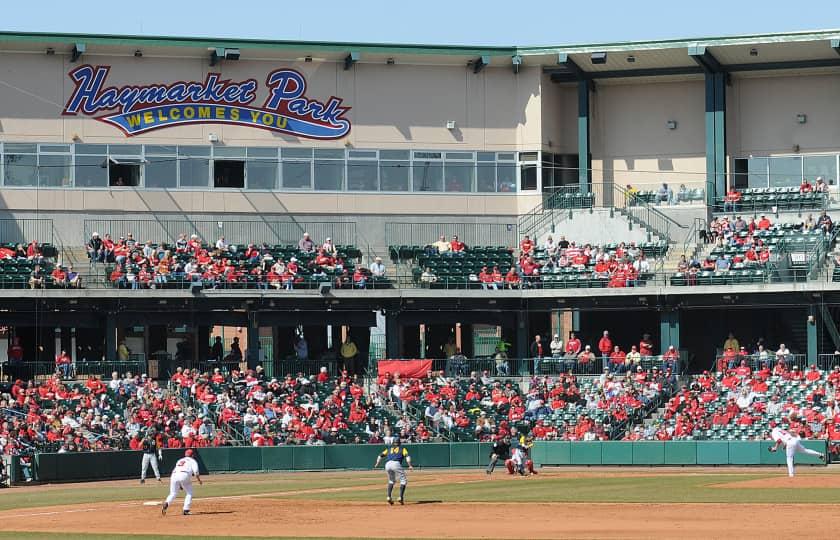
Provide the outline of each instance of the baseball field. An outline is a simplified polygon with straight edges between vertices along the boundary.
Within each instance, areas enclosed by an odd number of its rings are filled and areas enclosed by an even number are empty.
[[[388,506],[385,501],[385,479],[382,470],[358,472],[312,472],[205,476],[203,486],[196,486],[191,516],[181,516],[182,497],[177,498],[167,517],[161,515],[160,504],[168,491],[168,481],[139,484],[137,480],[19,487],[3,491],[0,500],[0,538],[40,539],[187,538],[262,538],[271,537],[352,538],[644,538],[657,537],[712,538],[793,537],[836,538],[840,529],[840,469],[800,467],[797,477],[789,479],[782,468],[582,468],[544,469],[535,477],[510,476],[499,469],[490,478],[481,470],[416,470],[410,474],[406,506]]]

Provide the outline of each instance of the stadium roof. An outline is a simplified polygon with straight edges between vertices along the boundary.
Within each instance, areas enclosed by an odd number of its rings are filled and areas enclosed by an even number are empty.
[[[0,49],[8,51],[32,51],[52,49],[58,54],[69,54],[75,43],[84,43],[86,55],[131,55],[138,49],[145,56],[203,57],[216,48],[239,48],[243,59],[270,60],[301,60],[310,55],[314,61],[342,61],[351,53],[358,53],[358,63],[384,63],[391,59],[398,64],[467,64],[483,57],[492,66],[512,66],[515,57],[523,66],[542,66],[557,82],[583,78],[602,79],[625,77],[701,74],[710,69],[731,72],[777,70],[826,69],[840,66],[840,30],[815,31],[704,38],[531,47],[527,46],[476,46],[331,42],[156,36],[106,35],[59,33],[0,32]],[[606,53],[594,64],[592,53]]]

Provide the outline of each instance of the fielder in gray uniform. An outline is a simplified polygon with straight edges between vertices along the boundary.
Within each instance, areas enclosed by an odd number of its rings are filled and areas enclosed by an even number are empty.
[[[143,454],[141,469],[141,476],[140,483],[144,484],[149,465],[150,464],[159,483],[161,481],[161,476],[159,470],[158,456],[159,450],[157,444],[154,430],[150,430],[141,442]]]

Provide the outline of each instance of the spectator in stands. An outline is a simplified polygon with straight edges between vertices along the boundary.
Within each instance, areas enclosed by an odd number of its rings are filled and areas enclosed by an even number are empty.
[[[92,263],[99,262],[104,262],[105,252],[103,248],[103,242],[98,232],[93,232],[90,239],[86,245],[86,251]]]
[[[603,362],[606,367],[607,361],[610,355],[613,350],[613,344],[608,331],[604,329],[602,336],[599,341],[598,345],[598,349],[601,355]]]
[[[368,281],[368,276],[365,268],[359,266],[355,268],[352,279],[354,287],[360,289],[365,289]]]
[[[821,176],[816,178],[814,189],[815,192],[820,193],[828,193],[829,189],[823,178]]]
[[[613,350],[610,355],[610,359],[609,368],[611,373],[620,372],[626,371],[625,365],[626,361],[626,355],[621,349],[619,345],[614,345]]]
[[[212,346],[210,352],[209,360],[217,362],[221,362],[223,358],[224,354],[224,350],[221,336],[216,336]]]
[[[625,367],[627,371],[633,368],[640,366],[642,357],[636,345],[631,345],[631,350],[626,354],[625,359]]]
[[[386,275],[386,269],[383,263],[382,258],[377,256],[374,260],[369,269],[373,277],[378,278],[384,278]]]
[[[39,264],[35,264],[30,274],[29,285],[31,289],[41,288],[45,287],[46,276],[44,272]]]
[[[534,246],[533,241],[531,240],[529,235],[525,235],[523,239],[520,243],[520,250],[523,255],[529,255],[532,253]]]
[[[347,334],[342,342],[339,352],[345,370],[352,374],[359,374],[359,351],[349,332]]]
[[[639,352],[641,356],[652,356],[654,347],[650,334],[644,333],[642,339],[639,344]]]
[[[776,358],[777,362],[780,362],[787,366],[791,357],[791,353],[784,343],[780,343],[778,350],[776,352]]]
[[[813,187],[807,179],[808,178],[803,178],[799,188],[800,194],[804,194],[813,192]]]
[[[734,186],[731,186],[729,190],[726,194],[724,198],[724,212],[732,212],[736,211],[738,203],[741,201],[742,195]]]
[[[53,283],[56,287],[65,288],[68,286],[67,275],[62,266],[56,265],[51,275]]]
[[[583,373],[591,373],[594,365],[595,360],[595,356],[591,349],[590,345],[586,345],[583,351],[580,352],[576,360],[578,369]]]
[[[325,253],[332,257],[336,257],[338,254],[337,248],[330,237],[327,237],[321,248]]]
[[[304,232],[303,236],[299,242],[298,247],[299,251],[303,253],[313,253],[315,250],[315,243],[311,238],[308,232]]]
[[[450,244],[446,239],[445,235],[440,235],[438,241],[433,243],[431,246],[438,254],[443,255],[447,254],[451,249]]]
[[[485,266],[483,266],[477,277],[481,285],[482,289],[486,290],[490,289],[497,290],[498,287],[494,280],[493,273]]]
[[[673,197],[673,191],[667,184],[663,182],[657,192],[657,202],[671,204]]]
[[[551,354],[552,358],[561,358],[563,354],[563,342],[560,338],[559,334],[554,334],[552,341],[549,343],[549,347]]]
[[[823,210],[821,213],[819,218],[816,225],[826,233],[829,233],[833,227],[833,223],[831,217],[827,215],[826,211]]]
[[[673,372],[679,371],[678,370],[679,353],[673,345],[670,345],[668,349],[662,356],[663,361],[662,370],[670,370]]]
[[[557,250],[557,246],[553,239],[552,235],[548,235],[545,240],[543,245],[543,249],[547,255],[551,256],[555,255]]]
[[[462,255],[465,253],[466,247],[464,243],[460,241],[457,235],[453,235],[449,243],[450,247],[450,254],[455,255]]]
[[[300,335],[296,341],[294,346],[296,355],[299,361],[307,361],[309,358],[308,344],[304,336]]]
[[[62,350],[60,354],[56,356],[55,361],[56,366],[57,370],[61,373],[62,378],[66,379],[70,379],[72,374],[72,361],[71,357],[67,354],[66,350]]]
[[[768,230],[772,227],[772,223],[771,222],[766,216],[767,215],[761,215],[761,219],[758,221],[757,226],[759,230]]]
[[[432,271],[430,267],[426,267],[422,273],[420,277],[420,282],[426,285],[429,285],[437,281],[437,277]]]
[[[506,288],[511,289],[516,289],[520,288],[520,279],[519,275],[516,271],[515,267],[511,266],[509,270],[504,279]]]
[[[534,336],[534,340],[530,347],[530,354],[534,361],[534,374],[539,373],[539,369],[540,361],[543,357],[547,356],[547,351],[541,338],[541,335],[538,334]]]

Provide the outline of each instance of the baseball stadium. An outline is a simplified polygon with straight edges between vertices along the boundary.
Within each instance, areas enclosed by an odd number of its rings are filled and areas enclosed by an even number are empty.
[[[466,46],[0,32],[0,484],[0,538],[584,538],[837,537],[840,522],[840,314],[840,106],[840,34],[839,30],[558,46]]]

